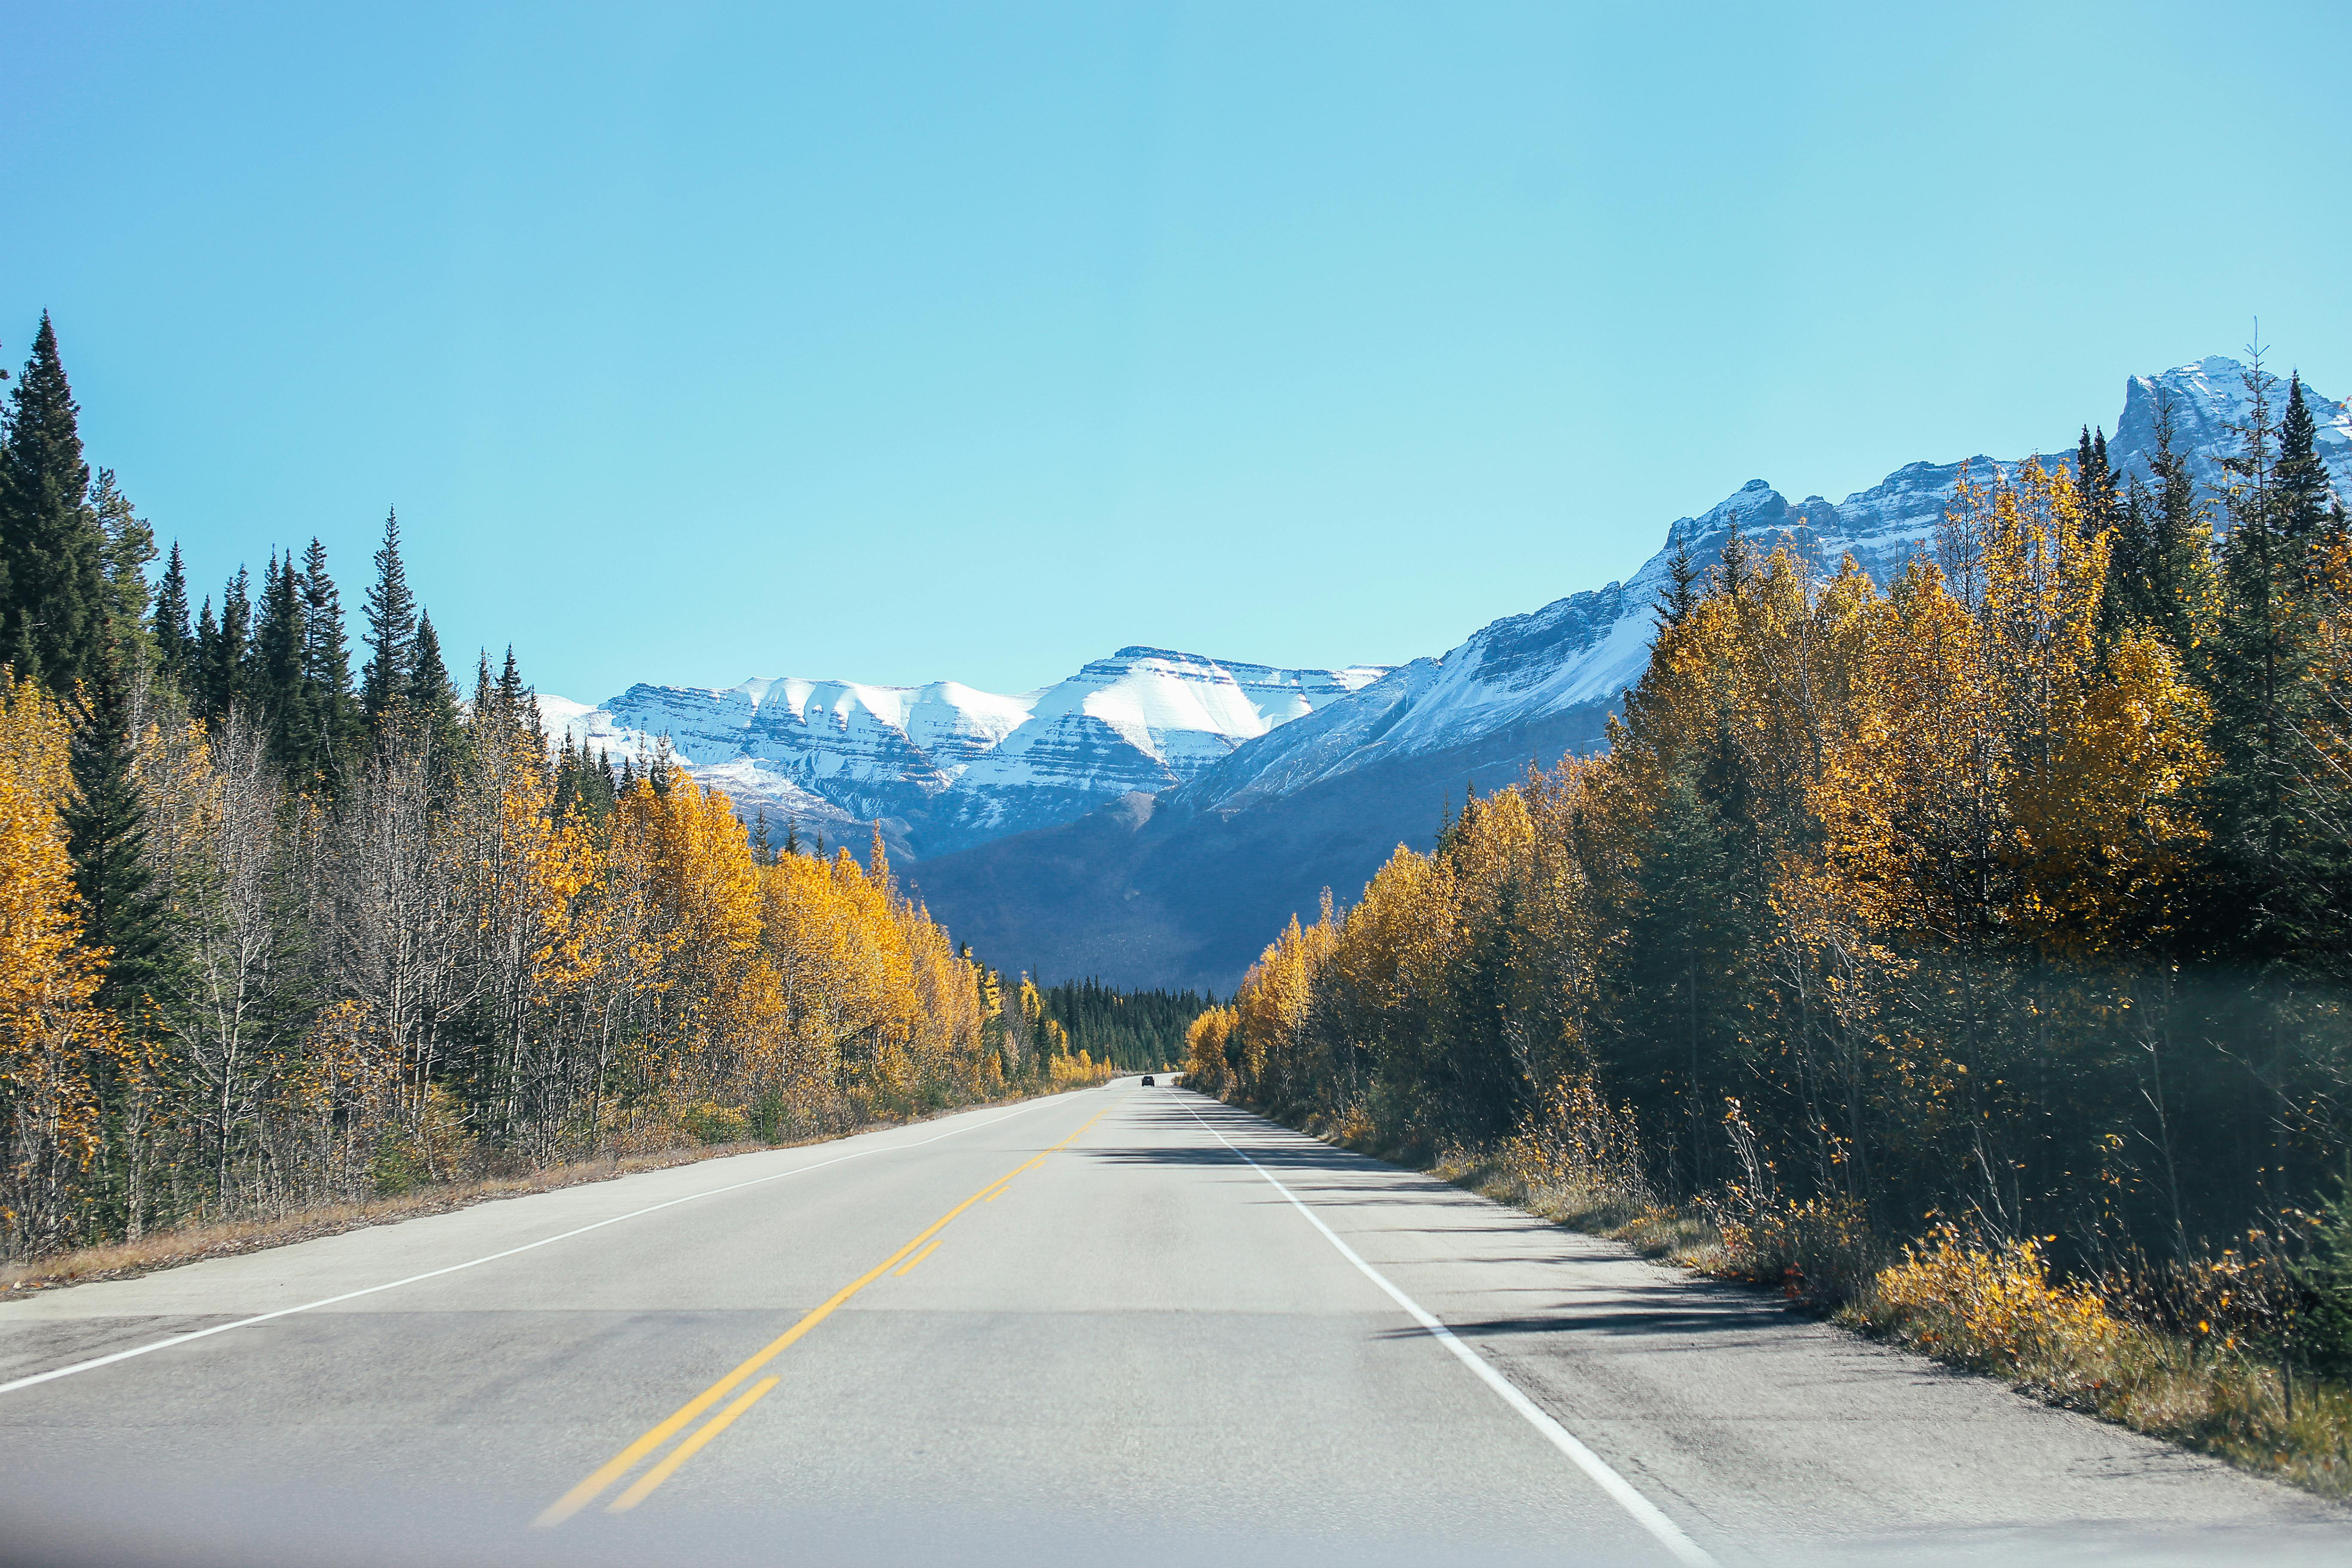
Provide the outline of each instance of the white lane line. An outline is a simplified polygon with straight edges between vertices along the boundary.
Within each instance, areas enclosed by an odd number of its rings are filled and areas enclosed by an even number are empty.
[[[1718,1568],[1716,1561],[1624,1478],[1525,1394],[1490,1363],[1364,1259],[1281,1182],[1186,1104],[1185,1109],[1214,1137],[1286,1198],[1344,1257],[1605,1491],[1668,1551],[1689,1568]]]
[[[469,1269],[677,1205],[783,1179],[874,1154],[914,1148],[1005,1121],[1054,1102],[1064,1096],[1054,1096],[990,1119],[924,1139],[866,1149],[782,1172],[675,1198],[470,1260],[330,1297],[173,1336],[100,1357],[0,1384],[2,1394],[215,1335]]]

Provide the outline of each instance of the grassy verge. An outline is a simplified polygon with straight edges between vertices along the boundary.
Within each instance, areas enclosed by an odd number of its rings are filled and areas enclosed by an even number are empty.
[[[1851,1216],[1814,1205],[1708,1212],[1660,1204],[1635,1177],[1547,1157],[1544,1150],[1513,1142],[1496,1149],[1447,1152],[1433,1161],[1405,1160],[1450,1183],[1569,1227],[1625,1244],[1640,1254],[1713,1276],[1777,1288],[1791,1306],[1955,1366],[1998,1377],[2026,1396],[2096,1416],[2335,1500],[2352,1500],[2352,1390],[2296,1373],[2291,1389],[2280,1368],[2226,1333],[2186,1334],[2126,1316],[2095,1288],[2054,1280],[2033,1242],[1976,1247],[1948,1228],[1893,1252],[1861,1231]],[[1304,1129],[1326,1141],[1394,1161],[1398,1152],[1377,1147],[1365,1126],[1345,1121]]]
[[[778,1148],[800,1147],[1020,1100],[1007,1100],[950,1108],[920,1117],[877,1121],[843,1131],[773,1143],[753,1139],[680,1145],[649,1152],[557,1164],[525,1173],[439,1184],[364,1202],[307,1206],[278,1216],[205,1222],[155,1231],[135,1239],[101,1244],[24,1261],[0,1263],[0,1300],[30,1291],[138,1275],[202,1260],[252,1252],[420,1216],[453,1212],[479,1203],[545,1192],[698,1162]],[[1034,1099],[1089,1084],[1058,1083]]]

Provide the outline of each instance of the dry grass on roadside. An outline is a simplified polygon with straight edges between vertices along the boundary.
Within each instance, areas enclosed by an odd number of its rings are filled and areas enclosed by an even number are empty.
[[[1714,1223],[1594,1181],[1580,1181],[1528,1170],[1517,1162],[1496,1153],[1457,1150],[1442,1154],[1431,1169],[1440,1179],[1574,1229],[1626,1244],[1644,1258],[1665,1260],[1701,1271],[1718,1271],[1725,1258],[1722,1237]]]
[[[1745,1205],[1736,1211],[1696,1213],[1658,1203],[1643,1186],[1515,1141],[1497,1149],[1447,1151],[1425,1167],[1440,1179],[1577,1230],[1622,1242],[1640,1254],[1714,1276],[1774,1287],[1795,1309],[1826,1313],[1843,1325],[1951,1364],[2000,1378],[2027,1396],[2103,1418],[2336,1500],[2352,1499],[2352,1390],[2296,1374],[2291,1404],[2281,1370],[2229,1335],[2193,1338],[2121,1315],[2095,1289],[2052,1280],[2046,1260],[2032,1242],[1974,1247],[1948,1227],[1889,1258],[1852,1216],[1822,1205]],[[1385,1158],[1388,1153],[1336,1126],[1317,1135]]]
[[[567,1163],[520,1175],[467,1181],[420,1188],[401,1195],[365,1202],[300,1208],[278,1217],[221,1221],[159,1230],[139,1238],[93,1246],[26,1261],[0,1264],[0,1295],[137,1275],[208,1258],[237,1255],[423,1215],[447,1213],[482,1202],[543,1192],[772,1147],[762,1142],[744,1142],[713,1146],[685,1146],[646,1154]]]
[[[425,1215],[452,1212],[478,1203],[540,1193],[731,1155],[829,1142],[863,1132],[982,1109],[1008,1100],[952,1107],[905,1121],[883,1120],[839,1131],[775,1143],[748,1138],[710,1144],[685,1144],[640,1153],[561,1164],[515,1175],[473,1179],[418,1188],[405,1194],[365,1202],[303,1207],[275,1217],[234,1219],[172,1227],[142,1237],[80,1248],[25,1261],[0,1263],[0,1300],[17,1293],[137,1275],[197,1261],[247,1253]],[[1062,1092],[1073,1085],[1058,1084],[1050,1092]]]
[[[1974,1247],[1948,1227],[1912,1247],[1837,1314],[1840,1321],[1946,1362],[1998,1376],[2037,1399],[2110,1419],[2137,1431],[2180,1443],[2334,1499],[2352,1498],[2352,1391],[2297,1374],[2291,1401],[2282,1370],[2226,1337],[2202,1343],[2117,1316],[2096,1289],[2053,1281],[2033,1241]]]

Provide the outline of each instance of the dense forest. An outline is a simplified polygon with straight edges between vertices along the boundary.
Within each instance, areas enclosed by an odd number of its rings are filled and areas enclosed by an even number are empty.
[[[2161,1282],[2271,1256],[2273,1323],[2335,1311],[2337,1353],[2352,1357],[2352,1227],[2318,1217],[2346,1176],[2352,1035],[2352,548],[2299,379],[2278,383],[2256,363],[2224,494],[2200,491],[2167,427],[2148,480],[2116,475],[2089,431],[2071,458],[1963,480],[1937,538],[1890,584],[1733,535],[1717,563],[1676,559],[1650,660],[1601,757],[1570,760],[1451,814],[1433,854],[1399,851],[1347,911],[1282,933],[1238,992],[1192,1031],[1192,1084],[1397,1151],[1507,1147],[1661,1209],[1704,1214],[1792,1291],[1832,1296],[1908,1239],[1937,1233],[2032,1248],[2077,1278]],[[2248,1286],[2189,1321],[2203,1333],[2263,1292]]]
[[[612,760],[550,742],[511,651],[495,672],[486,653],[463,700],[405,574],[397,517],[387,518],[364,605],[364,658],[356,674],[341,598],[320,544],[274,553],[257,582],[243,569],[195,608],[176,545],[151,585],[155,538],[108,470],[89,468],[54,330],[44,316],[0,440],[0,1256],[20,1257],[205,1218],[273,1215],[436,1183],[679,1144],[808,1136],[951,1104],[1102,1077],[1098,1057],[1159,1060],[1192,1015],[1084,987],[1049,993],[981,967],[896,886],[877,834],[866,865],[753,843],[722,799],[661,758]]]
[[[1092,1059],[1130,1072],[1157,1072],[1183,1059],[1189,1026],[1213,1001],[1191,991],[1177,993],[1161,990],[1122,992],[1089,980],[1055,984],[1044,989],[1042,1013],[1058,1026],[1066,1040],[1066,1050],[1088,1052]]]

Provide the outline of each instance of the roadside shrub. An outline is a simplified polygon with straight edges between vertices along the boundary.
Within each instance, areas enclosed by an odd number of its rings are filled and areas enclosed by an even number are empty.
[[[751,1122],[743,1110],[706,1102],[688,1107],[679,1116],[679,1125],[690,1135],[705,1145],[713,1146],[746,1141],[751,1135]]]
[[[1955,1226],[1946,1225],[1921,1243],[1906,1246],[1902,1261],[1880,1271],[1861,1312],[1899,1329],[1904,1339],[1930,1354],[2026,1384],[2043,1396],[2078,1407],[2095,1408],[2097,1393],[2113,1380],[2113,1368],[2131,1330],[2113,1316],[2096,1290],[2053,1282],[2040,1243],[2031,1238],[1986,1247],[1965,1244]]]
[[[406,1194],[422,1180],[423,1163],[412,1141],[403,1132],[394,1129],[384,1133],[377,1142],[369,1170],[373,1192],[380,1197],[395,1197]]]
[[[2310,1255],[2304,1268],[2304,1280],[2312,1297],[2304,1334],[2306,1352],[2313,1368],[2340,1382],[2352,1383],[2352,1169],[2339,1180],[2335,1196],[2320,1210]]]

